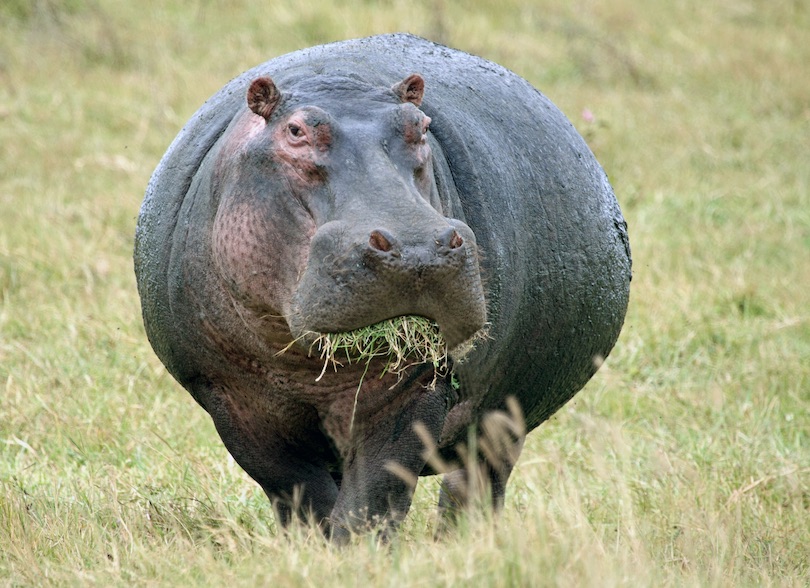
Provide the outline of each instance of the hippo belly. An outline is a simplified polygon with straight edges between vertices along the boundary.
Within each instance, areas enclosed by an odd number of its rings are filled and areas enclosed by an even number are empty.
[[[436,473],[436,462],[427,463],[426,444],[447,461],[473,426],[485,438],[495,417],[510,409],[520,422],[501,429],[502,440],[485,442],[479,460],[498,506],[526,433],[542,423],[586,384],[615,344],[628,306],[631,261],[626,225],[606,175],[570,122],[548,99],[515,74],[491,62],[408,35],[385,35],[310,48],[273,59],[234,79],[201,107],[172,143],[151,178],[139,216],[135,247],[135,269],[148,339],[165,366],[211,416],[229,452],[267,493],[281,522],[311,517],[336,539],[376,523],[392,528],[408,512],[415,476]],[[330,334],[349,333],[399,317],[420,317],[432,324],[450,353],[444,365],[416,360],[403,371],[387,371],[384,359],[354,360],[326,366],[312,346]],[[446,512],[464,502],[472,471],[451,464],[439,503]]]

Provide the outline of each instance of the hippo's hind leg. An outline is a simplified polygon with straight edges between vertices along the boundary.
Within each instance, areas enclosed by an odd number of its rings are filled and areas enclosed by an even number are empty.
[[[495,411],[486,414],[481,422],[481,432],[475,440],[475,448],[464,448],[459,451],[464,461],[464,466],[445,474],[442,481],[439,499],[439,532],[443,531],[457,519],[459,513],[470,507],[479,504],[485,505],[491,500],[491,506],[497,512],[503,507],[507,482],[522,450],[526,434],[521,413],[514,399],[509,398],[509,412]]]
[[[279,406],[275,405],[271,411],[253,401],[256,396],[209,384],[203,394],[195,393],[196,398],[204,398],[204,403],[226,447],[235,460],[264,490],[271,502],[279,524],[284,528],[296,517],[303,521],[314,521],[328,534],[328,519],[338,494],[338,483],[328,469],[322,446],[316,446],[318,434],[308,435],[305,442],[297,442],[291,431],[298,434],[309,429],[307,414],[296,415],[294,411],[285,411],[286,421],[277,417]]]

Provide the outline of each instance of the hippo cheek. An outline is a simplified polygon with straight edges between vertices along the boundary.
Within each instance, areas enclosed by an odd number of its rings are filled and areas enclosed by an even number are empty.
[[[288,314],[293,290],[306,256],[306,244],[309,237],[314,231],[314,227],[290,215],[283,215],[278,211],[268,211],[259,204],[259,198],[225,205],[221,208],[214,223],[212,241],[215,265],[233,300],[260,314]],[[275,222],[274,217],[283,216],[285,223]]]
[[[435,320],[451,349],[465,342],[483,328],[486,322],[486,307],[474,236],[469,228],[459,221],[444,218],[429,237],[410,241],[400,239],[386,229],[349,229],[341,221],[323,225],[313,239],[307,266],[293,297],[288,323],[294,336],[304,336],[309,332],[347,332],[397,316],[418,315]]]

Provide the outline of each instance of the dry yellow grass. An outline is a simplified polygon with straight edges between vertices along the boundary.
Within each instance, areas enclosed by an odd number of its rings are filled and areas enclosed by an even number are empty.
[[[259,3],[217,0],[124,3],[118,0],[8,0],[0,4],[0,585],[310,585],[807,586],[810,536],[810,180],[807,149],[810,132],[810,9],[792,0],[601,2],[405,0]],[[366,536],[337,551],[306,528],[279,535],[265,497],[228,457],[205,413],[169,377],[151,352],[142,329],[130,259],[135,218],[149,175],[174,135],[202,102],[236,74],[270,57],[314,43],[394,30],[415,32],[493,59],[525,76],[558,104],[585,136],[608,173],[629,223],[635,270],[627,324],[615,350],[593,382],[528,440],[499,521],[473,516],[454,533],[434,543],[436,479],[421,480],[411,512],[396,543],[383,549]]]

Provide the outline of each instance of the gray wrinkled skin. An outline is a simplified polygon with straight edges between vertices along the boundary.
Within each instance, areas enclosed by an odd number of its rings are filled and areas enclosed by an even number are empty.
[[[413,489],[388,464],[418,476],[433,473],[414,425],[420,422],[445,458],[456,458],[455,447],[492,411],[502,411],[509,396],[519,402],[528,432],[543,422],[585,385],[618,338],[628,304],[631,264],[626,225],[605,174],[573,126],[549,100],[516,75],[491,62],[407,35],[386,35],[310,48],[273,59],[231,81],[202,107],[177,136],[151,178],[138,222],[134,263],[149,342],[170,372],[210,414],[228,450],[270,497],[282,524],[294,515],[314,517],[336,540],[372,524],[395,525],[409,509]],[[402,379],[366,377],[354,401],[365,365],[348,365],[315,381],[323,366],[302,345],[277,353],[307,331],[345,331],[403,314],[420,314],[436,320],[450,345],[462,344],[487,324],[487,336],[454,368],[458,389],[445,377],[431,387],[432,366],[415,366]],[[518,431],[500,457],[480,456],[497,506],[524,438]],[[251,111],[245,98],[253,79],[269,76],[282,98]],[[464,502],[469,471],[448,473],[440,502],[445,510]],[[314,145],[308,158],[279,154],[284,140],[297,149],[288,121],[301,121]],[[391,89],[415,72],[424,79],[424,98],[410,102]],[[426,116],[431,120],[424,140],[404,139]]]

